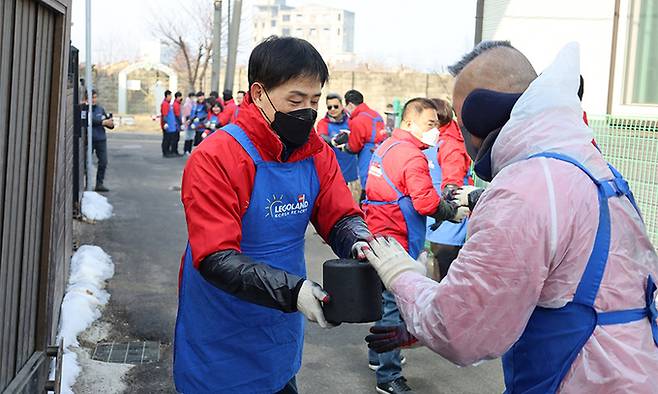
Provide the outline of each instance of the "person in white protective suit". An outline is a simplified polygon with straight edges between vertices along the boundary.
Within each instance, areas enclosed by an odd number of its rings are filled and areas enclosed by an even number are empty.
[[[628,185],[614,168],[608,165],[592,142],[592,131],[582,122],[582,110],[577,94],[579,83],[579,47],[576,43],[565,46],[552,64],[538,78],[528,60],[507,42],[483,42],[453,68],[456,75],[453,98],[458,119],[479,177],[492,180],[471,214],[468,239],[444,280],[440,284],[424,276],[424,267],[413,261],[393,239],[377,238],[365,252],[385,284],[394,295],[406,326],[376,328],[366,340],[375,351],[387,351],[419,342],[456,364],[467,365],[501,356],[507,393],[658,393],[658,331],[655,284],[658,277],[658,259]]]

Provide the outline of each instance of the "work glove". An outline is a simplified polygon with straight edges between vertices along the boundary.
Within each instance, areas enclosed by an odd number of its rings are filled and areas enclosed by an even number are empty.
[[[357,241],[353,246],[351,251],[352,257],[358,260],[362,261],[366,261],[367,259],[365,254],[363,251],[364,247],[365,248],[369,249],[370,247],[366,241]]]
[[[183,124],[181,124],[180,129],[180,131],[185,131],[185,125]]]
[[[449,219],[450,222],[455,223],[460,223],[469,216],[471,211],[470,210],[467,206],[462,206],[458,207],[455,214],[453,218]]]
[[[165,123],[163,127],[164,130],[167,131],[169,127],[167,123]]]
[[[385,353],[400,348],[412,348],[420,345],[417,339],[412,335],[408,331],[404,323],[396,326],[374,326],[370,328],[371,335],[368,335],[365,339],[368,344],[368,347],[377,353]]]
[[[336,147],[338,147],[344,145],[348,142],[349,137],[349,133],[345,131],[341,131],[340,133],[335,136],[332,140],[332,145]]]
[[[469,206],[469,199],[468,197],[471,192],[480,189],[474,186],[466,185],[456,190],[453,195],[453,199],[461,206]]]
[[[465,186],[456,192],[455,197],[459,199],[459,202],[461,206],[465,201],[464,205],[468,206],[469,210],[472,211],[474,210],[477,203],[484,190],[483,188],[478,188],[471,186]]]
[[[208,133],[207,132],[203,132],[201,136],[203,140],[204,139],[208,136]]]
[[[426,277],[427,271],[426,266],[412,258],[398,242],[392,238],[378,237],[368,243],[370,247],[361,249],[372,266],[374,267],[386,288],[390,290],[390,286],[399,275],[405,272],[416,272]]]
[[[196,129],[196,124],[192,123],[190,127],[193,131],[194,130]]]
[[[326,293],[319,284],[305,279],[299,291],[297,301],[297,309],[306,316],[307,319],[312,322],[316,322],[323,328],[331,328],[334,326],[327,322],[324,316],[322,308],[322,303],[327,303],[330,299],[328,293]]]

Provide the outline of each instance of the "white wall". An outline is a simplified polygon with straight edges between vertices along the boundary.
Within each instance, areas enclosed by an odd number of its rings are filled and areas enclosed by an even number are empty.
[[[513,45],[527,56],[537,71],[541,72],[552,60],[562,46],[571,41],[578,41],[581,46],[581,73],[585,80],[584,109],[591,114],[602,114],[606,113],[614,7],[614,0],[485,0],[483,27],[483,40],[510,40]]]

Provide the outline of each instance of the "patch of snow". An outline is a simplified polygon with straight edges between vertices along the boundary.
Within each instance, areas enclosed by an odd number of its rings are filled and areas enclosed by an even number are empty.
[[[108,202],[107,198],[93,191],[85,191],[82,198],[81,209],[83,215],[89,219],[94,220],[104,220],[108,219],[112,216],[113,210],[112,205]]]
[[[76,348],[73,353],[78,355],[78,361],[81,367],[84,371],[84,374],[80,375],[74,385],[72,390],[77,394],[98,394],[100,387],[103,394],[117,394],[125,392],[127,388],[122,379],[134,366],[129,364],[113,363],[109,363],[98,361],[91,359],[89,351],[82,348]]]
[[[72,387],[81,371],[78,361],[78,354],[73,350],[79,346],[77,337],[88,328],[101,316],[101,310],[107,303],[110,297],[109,293],[104,290],[105,284],[114,274],[114,265],[110,257],[99,246],[83,245],[77,251],[71,259],[70,269],[69,284],[61,306],[59,339],[63,345],[64,349],[61,392],[65,394],[72,393]]]

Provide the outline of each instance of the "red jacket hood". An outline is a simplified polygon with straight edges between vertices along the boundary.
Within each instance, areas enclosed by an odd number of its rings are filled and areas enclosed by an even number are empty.
[[[283,149],[283,145],[278,136],[271,128],[259,109],[252,101],[248,93],[240,106],[240,111],[237,119],[235,123],[242,128],[254,144],[265,161],[281,161],[281,154]],[[305,159],[318,153],[322,150],[324,143],[318,135],[312,130],[309,136],[309,141],[300,148],[295,150],[288,160],[288,162],[299,161]]]
[[[440,128],[440,139],[448,138],[456,140],[460,142],[464,142],[463,136],[457,123],[453,119],[451,122],[444,126]]]

